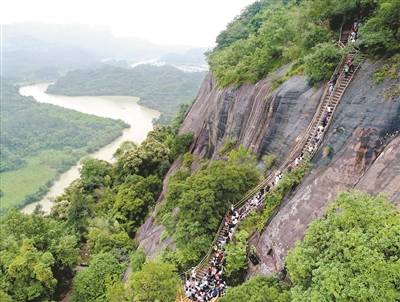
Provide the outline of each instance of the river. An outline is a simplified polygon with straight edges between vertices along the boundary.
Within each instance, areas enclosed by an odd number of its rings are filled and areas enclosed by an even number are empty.
[[[91,157],[113,162],[113,154],[122,142],[129,140],[140,144],[146,137],[148,132],[153,129],[152,120],[160,115],[159,112],[142,106],[137,103],[139,99],[135,97],[125,96],[86,96],[72,97],[59,95],[55,95],[44,93],[50,83],[41,83],[37,84],[21,87],[19,91],[22,96],[31,96],[38,102],[51,104],[93,115],[115,119],[120,119],[130,125],[130,128],[125,129],[120,137],[90,155]],[[64,192],[64,191],[73,181],[79,177],[80,162],[67,171],[61,174],[44,197],[40,201],[29,204],[21,210],[25,213],[32,213],[37,204],[41,204],[42,208],[45,213],[49,213],[53,204],[53,200]]]

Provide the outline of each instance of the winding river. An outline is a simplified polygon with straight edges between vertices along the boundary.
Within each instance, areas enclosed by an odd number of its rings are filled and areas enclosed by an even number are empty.
[[[130,125],[130,128],[125,129],[120,137],[90,155],[91,157],[113,162],[113,154],[122,142],[129,140],[139,144],[145,139],[147,134],[152,128],[152,119],[159,117],[159,112],[142,106],[137,103],[139,99],[135,97],[123,96],[85,96],[73,97],[58,95],[47,94],[45,92],[50,83],[42,83],[38,84],[21,87],[19,93],[24,96],[31,96],[38,102],[51,104],[93,115],[115,119],[120,119]],[[73,181],[79,177],[80,162],[67,171],[61,174],[50,189],[48,193],[39,201],[28,205],[23,208],[21,212],[28,213],[32,213],[37,204],[41,204],[44,212],[49,213],[55,198],[64,192],[64,191]]]

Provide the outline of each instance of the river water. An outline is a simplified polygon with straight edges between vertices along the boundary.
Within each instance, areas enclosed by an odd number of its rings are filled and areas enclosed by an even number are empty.
[[[51,104],[93,115],[115,119],[120,119],[130,125],[130,128],[124,130],[121,136],[109,144],[90,155],[91,157],[113,162],[113,154],[122,142],[129,140],[139,144],[146,138],[147,134],[152,128],[152,119],[159,117],[159,112],[142,106],[137,103],[139,99],[135,97],[123,96],[86,96],[72,97],[59,95],[55,95],[44,93],[50,83],[41,83],[37,84],[21,87],[19,93],[24,96],[31,96],[38,102]],[[41,204],[44,212],[49,213],[55,198],[63,193],[66,188],[76,179],[79,177],[80,164],[78,163],[67,171],[60,175],[48,192],[40,201],[25,206],[21,211],[25,213],[32,213],[37,204]]]

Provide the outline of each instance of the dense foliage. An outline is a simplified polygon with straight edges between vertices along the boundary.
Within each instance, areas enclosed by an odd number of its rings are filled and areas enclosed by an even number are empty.
[[[244,281],[245,273],[248,266],[247,251],[247,242],[249,238],[249,233],[245,230],[239,230],[235,235],[233,241],[226,245],[226,259],[224,275],[229,285],[236,285]]]
[[[168,255],[169,259],[177,264],[179,268],[187,267],[196,263],[209,247],[222,218],[231,204],[239,200],[245,192],[257,183],[259,175],[255,167],[256,160],[241,146],[238,150],[231,151],[227,160],[212,161],[201,169],[191,175],[189,171],[181,170],[170,180],[165,202],[159,212],[158,217],[166,227],[167,232],[173,236],[177,245],[177,251],[172,255]],[[180,209],[176,212],[172,209]]]
[[[78,273],[74,279],[74,293],[72,301],[77,302],[90,302],[105,301],[107,291],[107,287],[120,280],[122,272],[122,268],[118,261],[113,254],[102,252],[95,255],[92,259],[88,268]]]
[[[309,75],[310,81],[314,83],[322,81],[330,78],[337,65],[337,64],[341,57],[342,52],[334,45],[330,43],[322,43],[313,48],[313,52],[304,58],[304,69],[305,73]]]
[[[44,301],[49,300],[67,285],[78,259],[78,239],[62,222],[37,215],[25,215],[15,211],[11,211],[0,219],[0,295],[7,295],[14,301]]]
[[[193,100],[205,75],[205,72],[194,72],[188,73],[169,65],[162,66],[140,65],[132,69],[128,69],[110,66],[104,66],[98,69],[86,70],[78,70],[72,71],[57,80],[55,84],[49,86],[48,92],[51,93],[76,96],[77,95],[127,95],[139,97],[140,99],[139,103],[151,108],[158,110],[165,114],[170,118],[176,114],[180,105],[184,103],[188,104]]]
[[[156,301],[165,302],[174,301],[176,296],[177,290],[181,283],[180,279],[176,273],[173,265],[165,263],[161,263],[149,262],[143,266],[142,270],[133,273],[129,282],[130,288],[133,294],[131,301],[139,302],[144,301]]]
[[[169,286],[177,280],[174,267],[169,264],[145,264],[146,258],[141,249],[136,250],[137,245],[133,238],[137,229],[143,222],[149,212],[153,207],[160,192],[163,178],[173,160],[186,151],[192,139],[192,134],[178,135],[177,131],[182,120],[184,111],[172,122],[170,126],[158,127],[149,133],[147,139],[140,145],[125,143],[115,152],[116,162],[112,164],[101,160],[89,159],[83,162],[80,178],[73,183],[57,201],[50,216],[62,222],[79,236],[82,250],[86,252],[83,261],[90,259],[88,268],[78,273],[74,280],[74,301],[131,301],[136,298],[140,301],[151,301],[140,298],[149,294],[158,297],[175,295],[176,286]],[[131,261],[132,276],[131,287],[127,288],[120,281],[123,268]],[[151,293],[141,292],[137,289],[144,282],[154,285],[165,282],[165,286]],[[158,267],[160,275],[154,274],[154,267]],[[169,280],[162,281],[165,276]]]
[[[261,0],[247,7],[217,38],[217,46],[209,55],[209,61],[211,69],[218,80],[219,86],[238,85],[247,82],[255,82],[266,76],[270,72],[287,63],[296,62],[300,65],[305,64],[304,73],[309,76],[313,82],[325,80],[329,78],[340,59],[340,53],[335,49],[334,40],[338,38],[342,24],[348,26],[355,20],[360,17],[364,18],[360,33],[360,41],[358,45],[365,51],[371,54],[382,56],[399,50],[400,40],[399,31],[400,5],[398,0],[363,0],[359,1],[353,0],[328,1],[324,0],[290,0],[282,1]],[[298,68],[296,72],[301,72],[304,68]]]
[[[294,285],[292,289],[292,301],[398,301],[400,297],[400,213],[383,196],[372,197],[362,193],[343,193],[329,209],[326,218],[317,220],[310,225],[303,241],[289,253],[286,262],[290,277]]]
[[[262,277],[254,277],[246,282],[242,285],[228,289],[227,294],[219,300],[222,302],[241,302],[245,301],[252,302],[288,302],[290,301],[288,288],[283,285],[277,280],[272,278]]]
[[[39,186],[44,186],[53,179],[57,173],[64,171],[74,164],[84,155],[92,152],[113,140],[120,135],[122,129],[126,126],[123,122],[89,115],[47,104],[39,103],[18,94],[17,88],[5,83],[2,88],[1,109],[1,132],[0,145],[1,159],[0,172],[11,171],[2,175],[1,189],[4,194],[1,198],[3,209],[20,204],[27,194],[32,194],[39,190]],[[21,184],[29,183],[28,187],[33,191],[27,192],[25,187],[15,188]],[[32,179],[31,171],[35,168],[36,179]],[[36,187],[30,188],[30,181],[37,182]],[[25,192],[25,196],[18,194],[18,190]]]
[[[362,43],[361,45],[362,49],[368,52],[376,54],[386,54],[395,53],[400,51],[400,0],[382,0],[378,2],[378,7],[372,17],[367,20],[365,24],[360,30],[360,34],[362,38]]]
[[[88,237],[88,242],[94,251],[105,250],[109,251],[116,248],[120,251],[130,252],[127,246],[131,245],[127,239],[134,234],[137,228],[143,221],[149,210],[155,203],[161,188],[162,179],[172,162],[181,152],[185,152],[191,141],[191,135],[177,135],[174,122],[172,126],[157,128],[149,133],[147,138],[141,145],[129,144],[123,144],[116,154],[117,161],[114,165],[100,160],[91,159],[84,162],[81,171],[81,177],[67,189],[65,194],[59,198],[52,211],[53,216],[65,221],[83,237]]]

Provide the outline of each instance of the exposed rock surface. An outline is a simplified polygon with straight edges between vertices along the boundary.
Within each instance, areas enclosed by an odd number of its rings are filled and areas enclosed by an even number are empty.
[[[162,238],[162,234],[164,230],[163,225],[158,224],[155,222],[153,217],[149,217],[141,227],[137,234],[136,239],[140,244],[139,246],[145,250],[147,257],[152,258],[156,257],[159,252],[165,248],[169,247],[173,249],[175,245],[171,237]]]
[[[399,167],[400,147],[400,138],[395,139],[384,149],[386,141],[391,138],[383,139],[385,133],[394,133],[400,129],[400,97],[390,101],[384,100],[383,93],[393,82],[388,81],[378,86],[372,83],[372,75],[378,64],[365,63],[354,80],[348,88],[334,116],[333,123],[324,142],[325,146],[330,146],[332,151],[330,157],[324,158],[320,150],[313,163],[314,167],[311,172],[293,194],[285,200],[279,211],[261,235],[254,242],[262,261],[257,270],[262,273],[266,274],[283,269],[285,257],[296,241],[301,240],[310,222],[316,218],[324,215],[327,204],[341,191],[351,188],[356,188],[375,194],[383,191],[387,193],[393,202],[399,203],[400,179]]]
[[[306,129],[314,114],[323,89],[315,90],[309,86],[305,77],[301,76],[292,77],[275,90],[272,89],[274,80],[285,72],[286,68],[283,68],[254,85],[249,84],[243,85],[238,88],[232,87],[225,89],[217,89],[216,80],[209,74],[205,79],[201,87],[197,98],[191,107],[181,129],[181,133],[193,132],[196,139],[193,149],[193,153],[205,157],[215,157],[219,148],[228,140],[233,140],[249,149],[258,155],[266,153],[273,153],[281,160],[296,141],[299,135]]]
[[[371,168],[367,171],[356,186],[356,189],[364,191],[374,195],[379,192],[389,197],[392,202],[398,207],[400,208],[400,137],[397,137],[388,145],[375,161]]]

